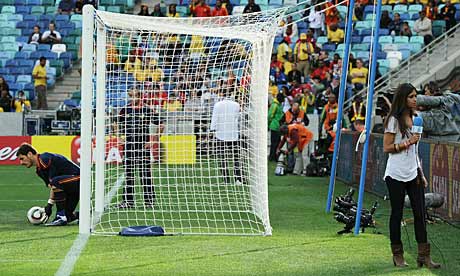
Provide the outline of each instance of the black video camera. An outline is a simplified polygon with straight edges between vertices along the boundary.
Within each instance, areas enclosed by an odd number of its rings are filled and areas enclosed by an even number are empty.
[[[357,210],[357,204],[352,197],[354,193],[354,189],[350,189],[345,195],[341,195],[336,197],[335,202],[333,209],[335,211],[334,216],[335,220],[341,223],[345,224],[344,229],[336,233],[338,234],[351,233],[355,225]],[[361,214],[360,227],[363,233],[367,227],[375,228],[375,221],[373,217],[374,214],[378,205],[378,202],[375,202],[370,210],[362,209]]]

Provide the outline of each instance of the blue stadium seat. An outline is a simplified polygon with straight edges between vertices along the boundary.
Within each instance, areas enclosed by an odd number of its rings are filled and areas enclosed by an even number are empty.
[[[378,51],[377,54],[377,59],[386,59],[386,52],[382,51]]]
[[[37,50],[38,51],[50,51],[51,49],[51,45],[47,44],[39,44]]]
[[[18,60],[29,59],[30,54],[29,52],[19,51],[21,52],[17,52],[16,51],[15,56],[14,58]]]
[[[1,13],[4,14],[15,14],[16,12],[15,7],[13,6],[3,6],[1,10]]]
[[[39,18],[37,15],[24,15],[23,17],[23,21],[36,22],[40,19]]]
[[[2,77],[4,77],[4,78],[7,83],[11,84],[15,83],[16,79],[17,78],[13,75],[6,75]]]
[[[37,51],[33,51],[35,52],[31,52],[30,55],[30,59],[35,60],[41,59],[39,58],[43,56],[44,56],[45,52]]]
[[[361,43],[361,36],[357,35],[359,36],[352,36],[351,43],[354,44]]]
[[[374,10],[374,5],[366,5],[364,9],[364,14],[372,14]]]
[[[357,21],[355,24],[355,29],[360,30],[367,29],[369,29],[373,26],[368,23],[371,21]]]
[[[423,8],[424,7],[420,4],[411,4],[410,6],[409,4],[408,11],[411,12],[418,12],[422,10]]]
[[[284,2],[283,0],[269,0],[269,4],[272,5],[276,5],[281,6],[285,3]]]
[[[323,50],[329,52],[334,52],[336,49],[336,44],[332,43],[325,43],[327,44],[323,44],[321,48]]]
[[[384,28],[380,28],[382,29],[379,29],[379,36],[385,36],[390,34],[390,33],[389,29]]]
[[[391,36],[380,36],[378,42],[381,44],[393,43],[393,37]]]
[[[400,18],[402,21],[406,21],[411,19],[411,14],[407,13],[402,13],[400,14]]]
[[[30,91],[34,91],[35,89],[34,85],[32,84],[34,83],[29,83],[24,86],[24,90]],[[32,100],[34,98],[33,96]]]
[[[414,20],[418,20],[420,18],[419,13],[414,13],[412,14],[411,15],[411,19]]]
[[[366,43],[370,44],[372,41],[373,37],[371,36],[367,36],[363,37],[362,43]]]
[[[60,21],[64,21],[66,22],[70,20],[70,16],[68,15],[58,14],[57,16],[56,14],[55,20],[58,25],[57,21],[58,22]]]
[[[3,75],[4,76],[9,74],[9,68],[4,67],[0,67],[0,75]]]
[[[37,6],[42,5],[42,1],[40,0],[27,0],[27,5],[30,6]]]
[[[8,43],[12,44],[16,44],[16,38],[13,36],[4,36],[0,38],[0,42],[3,44]]]
[[[46,52],[44,52],[44,57],[49,60],[53,60],[58,59],[58,54],[50,51]]]
[[[32,77],[29,75],[18,75],[16,81],[18,83],[28,83],[32,82]]]
[[[364,43],[356,44],[352,45],[352,50],[355,51],[369,51],[370,47],[370,44]]]
[[[10,67],[10,74],[15,75],[20,75],[24,74],[24,70],[21,68],[16,67],[12,67],[11,69]]]
[[[23,15],[21,14],[10,14],[12,15],[8,15],[8,21],[12,22],[16,22],[23,21]]]
[[[402,44],[398,44],[398,50],[400,51],[405,50],[409,50],[410,52],[411,48],[411,45],[408,43],[400,43]]]
[[[394,43],[397,44],[404,44],[409,43],[409,37],[405,36],[395,36],[394,39]]]
[[[42,14],[41,16],[40,14],[39,20],[42,21],[54,21],[54,15],[46,14]]]
[[[416,43],[410,43],[411,49],[411,53],[413,53],[413,54],[418,52],[422,49],[423,45],[424,44]]]
[[[405,13],[409,10],[408,9],[407,5],[400,4],[396,4],[398,5],[395,5],[393,9],[393,13],[396,12],[401,13],[399,14],[403,13]]]
[[[10,51],[15,52],[19,51],[19,49],[18,45],[15,40],[15,42],[11,43],[2,43],[3,45],[2,44],[3,51]]]
[[[40,15],[45,13],[45,8],[42,6],[33,6],[31,9],[31,14]]]
[[[328,40],[326,36],[321,36],[317,37],[317,43],[319,44],[323,44],[328,42]]]
[[[404,60],[410,57],[411,53],[411,51],[409,50],[398,50],[400,51],[402,55],[402,59]]]
[[[397,51],[398,49],[398,45],[396,44],[391,43],[387,43],[382,45],[382,50],[386,52],[391,51]]]
[[[410,39],[410,43],[415,43],[424,44],[424,37],[422,36],[412,36]]]
[[[359,51],[357,52],[356,53],[355,59],[356,58],[364,59],[362,60],[365,61],[369,60],[369,52],[367,51]]]
[[[33,67],[35,63],[33,60],[25,59],[22,59],[18,60],[18,63],[19,67]]]
[[[27,6],[16,6],[16,13],[18,14],[22,14],[27,15],[25,14],[30,14],[31,10],[31,7]]]
[[[372,31],[369,27],[369,29],[363,29],[360,31],[360,35],[363,36],[368,36],[372,35]]]
[[[393,7],[390,5],[382,5],[381,10],[384,11],[386,10],[387,11],[391,14],[393,11]]]
[[[47,68],[47,74],[52,75],[50,76],[56,77],[56,72],[57,72],[56,68],[52,67],[48,67],[50,68]]]
[[[21,44],[25,44],[27,43],[29,38],[27,37],[29,36],[20,36],[16,37],[16,42],[17,42]]]
[[[62,37],[65,37],[70,35],[70,33],[74,30],[72,29],[60,29],[60,31],[59,31]]]
[[[9,60],[8,59],[5,65],[5,67],[10,67],[10,68],[14,67],[18,67],[19,65],[19,64],[18,60],[12,59]]]
[[[6,28],[13,29],[11,28],[16,28],[16,24],[18,23],[14,22],[8,21],[6,22],[0,22],[0,28],[2,29]]]
[[[16,28],[21,29],[29,29],[28,26],[28,22],[24,21],[20,22],[17,22],[16,24]]]
[[[0,59],[4,59],[9,60],[15,57],[14,56],[14,55],[11,54],[11,52],[0,51]]]
[[[20,90],[23,90],[24,86],[24,83],[10,83],[9,85],[9,89],[14,92],[16,92]]]
[[[22,51],[29,52],[35,52],[36,50],[36,45],[32,44],[27,44],[23,45]]]
[[[26,6],[27,2],[26,4],[26,0],[15,0],[15,6]]]

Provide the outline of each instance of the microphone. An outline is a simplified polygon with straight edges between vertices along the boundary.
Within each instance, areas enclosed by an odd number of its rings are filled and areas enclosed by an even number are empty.
[[[419,116],[417,117],[415,117],[413,121],[413,125],[411,131],[413,134],[417,134],[421,135],[423,132],[423,119]]]

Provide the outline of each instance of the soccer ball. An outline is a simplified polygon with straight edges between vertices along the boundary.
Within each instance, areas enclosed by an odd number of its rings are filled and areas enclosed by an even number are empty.
[[[30,223],[36,225],[46,223],[47,219],[48,221],[48,216],[46,215],[45,210],[43,207],[33,206],[35,207],[30,208],[27,214],[27,218]]]

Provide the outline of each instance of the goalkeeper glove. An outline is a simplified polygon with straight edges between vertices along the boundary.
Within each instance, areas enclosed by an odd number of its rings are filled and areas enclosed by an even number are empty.
[[[51,216],[52,212],[52,210],[53,204],[49,203],[44,207],[45,211],[45,214],[49,217]]]

